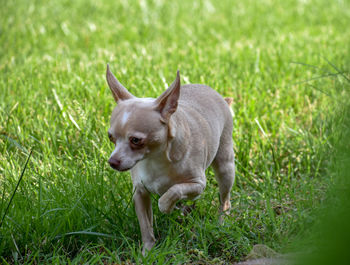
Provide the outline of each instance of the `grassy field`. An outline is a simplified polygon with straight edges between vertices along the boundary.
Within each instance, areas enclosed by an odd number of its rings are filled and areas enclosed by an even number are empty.
[[[350,47],[350,3],[346,1],[307,0],[221,1],[145,1],[31,1],[1,1],[0,22],[0,219],[4,215],[29,153],[34,152],[0,230],[0,263],[68,263],[73,264],[132,263],[157,264],[200,263],[206,264],[231,263],[243,259],[255,244],[264,244],[279,252],[285,252],[292,242],[306,234],[315,219],[313,213],[322,200],[331,178],[327,165],[338,135],[331,121],[336,114],[336,95],[340,95],[345,79],[339,72],[347,69]],[[157,207],[157,195],[153,201],[157,245],[146,257],[142,257],[140,232],[132,200],[132,184],[128,173],[117,173],[108,167],[107,159],[113,148],[107,137],[110,115],[115,103],[105,81],[105,69],[107,61],[121,82],[136,96],[156,97],[168,86],[180,68],[183,83],[201,83],[209,85],[225,96],[234,97],[234,134],[237,170],[236,184],[232,192],[232,211],[221,227],[218,221],[218,189],[212,171],[208,170],[207,188],[191,213],[185,217],[176,211],[169,215],[161,214]]]

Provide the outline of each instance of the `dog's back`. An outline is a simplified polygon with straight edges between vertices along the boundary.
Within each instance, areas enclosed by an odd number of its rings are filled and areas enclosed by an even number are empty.
[[[216,154],[220,144],[222,133],[232,135],[232,115],[229,106],[222,96],[210,87],[205,85],[195,84],[181,85],[181,92],[178,104],[178,109],[172,117],[176,123],[183,123],[185,120],[187,125],[188,124],[191,137],[188,143],[187,149],[193,149],[192,152],[197,153],[205,152],[205,161],[202,162],[206,168],[211,164]],[[194,156],[199,158],[204,156]],[[203,145],[205,148],[203,151]]]

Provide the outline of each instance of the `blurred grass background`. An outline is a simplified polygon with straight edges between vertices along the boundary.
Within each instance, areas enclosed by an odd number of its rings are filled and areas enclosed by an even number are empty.
[[[345,97],[345,78],[340,74],[348,68],[350,5],[348,1],[303,0],[297,1],[227,1],[81,1],[16,1],[1,1],[0,20],[0,185],[1,192],[0,218],[4,213],[30,150],[34,153],[0,231],[0,254],[2,263],[128,263],[135,262],[167,264],[190,262],[197,263],[227,263],[241,260],[255,244],[260,243],[282,252],[296,238],[302,237],[315,221],[314,210],[324,198],[326,189],[332,179],[329,164],[342,131],[334,120],[339,112],[335,106]],[[154,199],[155,228],[157,247],[146,257],[141,257],[139,227],[132,203],[131,182],[128,173],[119,174],[111,170],[106,162],[112,148],[107,136],[110,114],[115,104],[105,81],[105,69],[107,61],[121,82],[136,96],[157,97],[175,78],[176,69],[180,69],[183,83],[201,83],[209,85],[223,95],[234,97],[234,134],[238,178],[232,193],[232,211],[222,227],[218,225],[217,214],[218,202],[217,185],[212,172],[208,170],[208,185],[194,212],[184,218],[177,211],[168,216],[159,213]]]

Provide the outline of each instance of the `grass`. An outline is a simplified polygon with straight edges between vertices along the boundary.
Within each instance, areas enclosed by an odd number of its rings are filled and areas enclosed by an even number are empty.
[[[242,259],[256,243],[260,243],[283,252],[293,240],[305,234],[314,222],[314,211],[323,199],[331,177],[326,167],[338,136],[332,120],[336,113],[337,95],[342,95],[341,88],[346,80],[333,65],[348,70],[350,4],[346,1],[309,0],[305,1],[174,1],[28,1],[2,1],[0,13],[0,72],[0,218],[4,214],[30,151],[32,156],[0,230],[0,263],[67,263],[71,264],[132,263],[231,263]],[[183,83],[201,83],[209,85],[225,96],[234,97],[234,134],[237,168],[236,184],[232,192],[232,211],[222,227],[218,225],[218,190],[212,171],[208,170],[208,185],[195,210],[185,217],[176,212],[166,216],[160,213],[154,196],[155,233],[157,244],[147,257],[142,257],[140,233],[132,201],[132,187],[129,174],[112,172],[106,161],[113,148],[108,140],[107,131],[114,102],[104,77],[107,62],[124,85],[136,96],[156,97],[175,79],[176,70],[180,69]]]
[[[330,162],[328,168],[331,177],[329,183],[326,194],[323,201],[315,214],[316,220],[310,232],[302,239],[293,243],[298,245],[297,249],[303,249],[304,254],[299,257],[296,264],[314,265],[343,264],[347,264],[349,260],[350,255],[347,247],[350,242],[350,227],[349,223],[350,195],[350,144],[349,140],[350,134],[350,107],[348,99],[350,88],[350,80],[345,75],[344,77],[348,82],[343,84],[344,92],[346,91],[344,100],[340,100],[341,104],[336,105],[338,115],[334,117],[333,122],[338,128],[337,142],[335,144],[335,151],[330,157]],[[305,253],[305,249],[312,250]]]

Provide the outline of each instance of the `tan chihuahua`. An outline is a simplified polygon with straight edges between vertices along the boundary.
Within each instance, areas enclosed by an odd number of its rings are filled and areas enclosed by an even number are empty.
[[[131,170],[134,193],[133,197],[137,216],[139,221],[143,244],[143,253],[153,247],[155,243],[155,239],[153,231],[153,219],[150,192],[160,195],[158,206],[161,212],[170,213],[174,208],[177,201],[185,199],[195,199],[202,193],[206,185],[205,170],[212,164],[219,185],[220,195],[220,223],[224,212],[230,210],[230,191],[234,182],[235,170],[232,134],[233,127],[231,110],[228,103],[233,102],[229,99],[224,100],[216,91],[205,85],[193,84],[180,86],[180,76],[178,70],[176,79],[167,90],[157,98],[138,98],[132,95],[126,88],[122,86],[112,73],[107,64],[107,81],[115,100],[119,104],[114,108],[111,118],[111,126],[108,132],[110,140],[116,145],[108,162],[113,169],[120,171]]]

